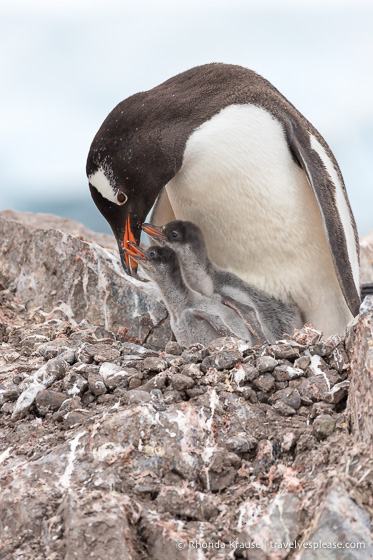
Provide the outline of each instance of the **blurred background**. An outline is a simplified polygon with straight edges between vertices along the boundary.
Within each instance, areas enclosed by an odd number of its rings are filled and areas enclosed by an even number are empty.
[[[239,64],[254,70],[272,82],[313,124],[328,142],[340,165],[361,236],[373,230],[373,175],[371,169],[373,146],[373,5],[371,0],[224,0],[190,0],[183,2],[167,0],[17,0],[0,0],[1,71],[0,168],[0,208],[37,212],[49,212],[75,219],[97,231],[110,231],[91,200],[85,173],[86,158],[92,139],[104,119],[119,101],[138,91],[149,89],[176,74],[197,65],[215,61]]]

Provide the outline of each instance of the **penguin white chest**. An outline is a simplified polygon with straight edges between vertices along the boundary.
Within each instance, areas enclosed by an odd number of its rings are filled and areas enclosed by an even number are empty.
[[[251,284],[283,300],[294,299],[302,310],[324,305],[324,300],[333,292],[341,294],[316,200],[305,174],[292,158],[281,123],[267,111],[254,105],[233,105],[224,109],[197,129],[188,139],[181,169],[167,187],[167,193],[176,218],[192,221],[200,227],[204,235],[210,258],[219,266],[230,270]],[[326,286],[324,294],[321,289],[318,305],[312,295],[315,284]],[[312,320],[312,315],[306,311],[307,320]],[[343,307],[344,301],[338,303]]]

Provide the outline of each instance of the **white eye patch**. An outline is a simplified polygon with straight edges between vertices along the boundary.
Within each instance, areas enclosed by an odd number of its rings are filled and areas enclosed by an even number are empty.
[[[121,203],[118,202],[117,197],[118,189],[114,188],[111,184],[108,178],[102,168],[100,167],[95,173],[91,174],[88,178],[91,185],[95,187],[102,196],[111,202],[113,202],[116,204],[121,205],[125,203],[127,199]]]

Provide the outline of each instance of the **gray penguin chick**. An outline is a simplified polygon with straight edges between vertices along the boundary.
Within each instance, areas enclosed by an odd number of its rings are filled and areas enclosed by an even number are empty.
[[[261,330],[264,334],[266,339],[271,343],[282,338],[285,333],[293,333],[294,328],[301,328],[304,323],[299,310],[296,305],[285,303],[274,298],[262,291],[249,285],[234,274],[218,267],[209,260],[203,235],[199,227],[191,222],[176,220],[169,223],[162,227],[156,227],[150,224],[144,224],[143,229],[150,237],[160,245],[170,247],[177,253],[182,269],[182,273],[187,284],[194,290],[210,298],[214,297],[219,298],[222,303],[233,308],[246,323],[252,324],[254,315],[259,322]]]
[[[184,281],[177,255],[173,250],[167,247],[155,246],[150,247],[144,252],[133,243],[129,242],[129,248],[124,249],[127,255],[137,262],[157,285],[161,293],[169,313],[171,326],[177,340],[182,345],[187,347],[198,342],[206,346],[213,340],[220,336],[234,336],[246,340],[253,346],[261,342],[260,335],[256,336],[248,329],[237,313],[217,300],[209,298],[191,289]]]

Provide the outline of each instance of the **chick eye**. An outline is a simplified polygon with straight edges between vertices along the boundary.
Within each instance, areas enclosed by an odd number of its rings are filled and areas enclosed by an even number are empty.
[[[117,202],[121,205],[122,205],[126,202],[128,198],[126,194],[122,192],[118,192],[117,197]]]
[[[171,235],[173,238],[177,238],[178,236],[178,232],[174,231],[173,232],[172,230]]]
[[[149,254],[149,255],[151,258],[155,257],[155,253],[156,255],[155,251],[151,251]]]

